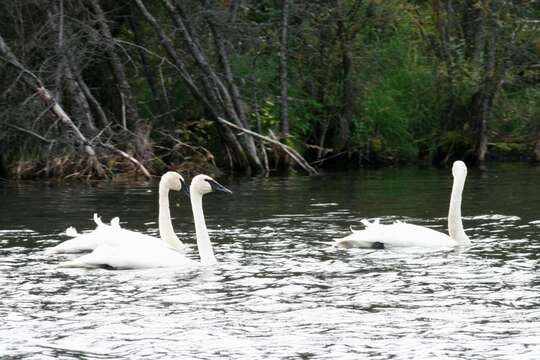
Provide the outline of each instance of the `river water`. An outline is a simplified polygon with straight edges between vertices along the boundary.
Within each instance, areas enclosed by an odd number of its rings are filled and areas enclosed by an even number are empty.
[[[473,243],[467,251],[434,251],[344,250],[333,248],[333,238],[347,235],[350,225],[361,229],[360,218],[381,218],[382,223],[398,219],[446,231],[446,217],[452,179],[448,169],[389,169],[329,174],[319,177],[298,176],[243,179],[219,179],[235,193],[231,195],[209,194],[204,199],[205,212],[219,267],[184,272],[172,269],[111,271],[55,268],[56,263],[71,256],[47,255],[43,250],[67,238],[61,234],[71,224],[81,230],[92,229],[91,214],[97,210],[106,221],[118,215],[124,227],[157,235],[157,184],[50,185],[31,183],[0,183],[0,359],[365,359],[540,359],[540,281],[539,277],[540,225],[540,169],[524,165],[500,164],[483,174],[470,169],[463,197],[464,226]],[[193,224],[187,197],[171,192],[175,230],[196,254]]]

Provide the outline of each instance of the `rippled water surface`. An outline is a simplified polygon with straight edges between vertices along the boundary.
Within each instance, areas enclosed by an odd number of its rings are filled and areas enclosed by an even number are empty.
[[[360,229],[360,218],[381,218],[383,222],[398,219],[429,226],[444,231],[452,178],[447,169],[391,169],[332,174],[321,177],[298,176],[233,180],[219,179],[235,192],[231,196],[211,194],[204,198],[206,216],[219,267],[186,272],[175,270],[131,270],[125,271],[58,269],[54,265],[72,256],[46,255],[43,250],[67,238],[61,234],[71,224],[82,230],[93,228],[90,216],[97,210],[106,221],[119,215],[123,226],[157,235],[157,184],[49,185],[28,183],[0,184],[0,357],[10,359],[189,359],[296,359],[436,359],[540,359],[540,287],[538,254],[540,249],[540,170],[522,165],[498,165],[485,174],[470,170],[463,198],[464,226],[474,245],[464,252],[438,251],[339,250],[333,247],[333,239],[348,234],[350,224]],[[193,223],[187,198],[172,192],[175,231],[192,249],[191,255],[196,258]]]

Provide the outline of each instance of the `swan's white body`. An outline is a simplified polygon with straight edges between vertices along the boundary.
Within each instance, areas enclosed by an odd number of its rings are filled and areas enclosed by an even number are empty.
[[[336,245],[340,247],[349,248],[355,247],[364,248],[381,248],[404,247],[445,248],[450,248],[456,246],[456,242],[447,235],[427,227],[412,224],[397,222],[390,224],[379,224],[378,221],[371,222],[363,221],[366,228],[360,231],[352,230],[352,234],[342,239],[338,239]]]
[[[399,222],[387,225],[381,224],[377,221],[370,223],[364,219],[362,222],[367,228],[359,231],[352,230],[352,234],[343,238],[335,240],[338,247],[352,248],[350,247],[371,248],[412,247],[435,248],[449,248],[459,246],[466,246],[470,245],[470,241],[463,229],[461,214],[461,207],[462,193],[467,173],[467,169],[465,165],[462,161],[455,161],[452,170],[454,180],[450,202],[448,218],[448,226],[449,236],[429,228],[421,226]]]
[[[137,241],[133,242],[110,242],[99,246],[91,253],[80,257],[74,260],[61,263],[60,267],[106,268],[115,269],[138,269],[168,267],[183,268],[190,268],[213,265],[217,263],[209,237],[205,222],[202,204],[203,195],[216,190],[230,192],[206,175],[199,175],[194,178],[190,187],[190,195],[196,231],[197,244],[200,256],[200,262],[188,258],[181,253],[163,243],[154,243]]]
[[[104,244],[117,245],[121,244],[126,241],[131,242],[135,242],[163,243],[172,248],[178,251],[185,251],[185,246],[177,237],[172,226],[169,204],[169,190],[183,191],[187,193],[187,187],[182,177],[177,172],[168,172],[162,176],[159,186],[159,230],[161,239],[137,232],[121,228],[117,217],[112,220],[110,225],[104,224],[98,216],[94,213],[94,220],[97,225],[96,229],[89,233],[78,234],[72,226],[66,230],[66,235],[75,237],[45,251],[49,253],[73,253],[91,251]]]

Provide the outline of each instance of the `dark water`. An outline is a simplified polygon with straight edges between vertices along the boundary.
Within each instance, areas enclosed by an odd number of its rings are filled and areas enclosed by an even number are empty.
[[[82,185],[0,184],[0,357],[8,359],[227,359],[392,359],[540,359],[540,287],[538,254],[540,250],[540,170],[522,165],[497,165],[486,175],[470,170],[463,198],[464,225],[474,244],[465,252],[448,252],[341,250],[332,247],[333,238],[347,235],[349,225],[359,227],[361,218],[401,219],[445,231],[451,180],[448,170],[418,169],[395,169],[333,174],[322,177],[257,178],[222,182],[235,191],[233,196],[205,196],[205,211],[219,267],[188,272],[174,270],[114,271],[100,270],[56,269],[54,265],[67,257],[45,255],[43,250],[66,238],[59,234],[72,224],[80,230],[92,228],[91,215],[96,210],[106,220],[119,215],[123,226],[157,235],[157,203],[156,184],[86,186]],[[175,229],[196,255],[191,215],[187,198],[173,193]]]

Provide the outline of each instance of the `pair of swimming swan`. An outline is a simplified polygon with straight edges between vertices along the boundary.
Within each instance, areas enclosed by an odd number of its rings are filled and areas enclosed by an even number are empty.
[[[378,220],[370,223],[366,220],[361,220],[366,229],[358,231],[352,230],[352,234],[340,239],[336,239],[336,246],[346,248],[351,248],[353,247],[379,249],[383,248],[410,247],[437,248],[465,247],[470,245],[470,240],[464,231],[461,216],[461,210],[462,194],[467,173],[467,166],[461,161],[455,161],[452,168],[452,173],[454,178],[449,208],[448,219],[448,229],[449,235],[442,233],[426,227],[405,223],[398,221],[392,224],[386,225],[380,224]]]
[[[47,250],[50,253],[93,251],[74,260],[61,263],[60,267],[106,268],[121,269],[136,269],[162,267],[191,267],[211,265],[216,263],[205,222],[202,204],[203,195],[216,191],[232,193],[209,176],[199,175],[193,178],[189,191],[182,176],[175,172],[168,172],[162,176],[159,187],[159,227],[160,239],[136,232],[127,230],[120,227],[118,218],[114,218],[109,225],[104,224],[98,216],[94,215],[97,228],[90,233],[79,235],[74,228],[69,228],[65,233],[75,237]],[[185,249],[184,245],[178,238],[174,232],[170,215],[168,194],[170,190],[181,191],[190,196],[195,225],[197,244],[200,257],[200,262],[189,259],[182,253]]]
[[[98,228],[91,233],[79,235],[71,227],[66,233],[76,237],[50,249],[50,252],[70,252],[88,250],[94,250],[91,254],[85,255],[75,260],[62,263],[63,267],[85,267],[140,268],[180,266],[189,267],[200,265],[211,265],[216,263],[205,222],[202,206],[202,196],[213,191],[231,192],[206,175],[198,175],[193,179],[189,193],[183,179],[178,173],[168,172],[161,178],[159,190],[159,230],[161,239],[123,229],[119,225],[119,218],[114,218],[109,225],[103,224],[97,215],[93,216]],[[470,245],[470,241],[463,228],[461,217],[461,206],[462,194],[467,173],[467,168],[461,160],[453,163],[452,173],[454,178],[449,208],[448,221],[449,236],[429,228],[398,221],[388,225],[379,224],[378,220],[370,223],[366,219],[361,222],[367,227],[360,231],[353,230],[351,235],[336,240],[336,246],[347,248],[355,247],[376,249],[398,247],[446,248]],[[186,192],[190,195],[196,230],[197,244],[200,256],[200,263],[183,256],[184,246],[174,233],[170,217],[168,194],[170,189]]]

